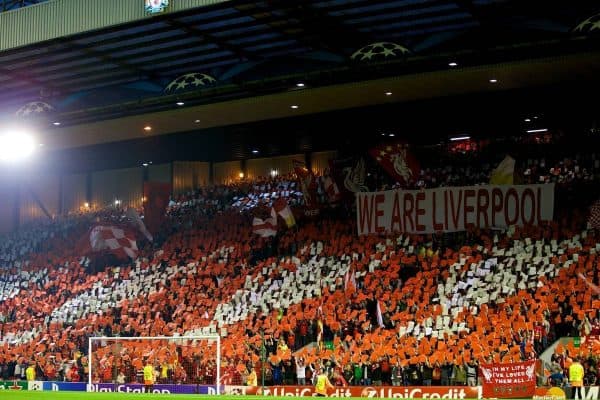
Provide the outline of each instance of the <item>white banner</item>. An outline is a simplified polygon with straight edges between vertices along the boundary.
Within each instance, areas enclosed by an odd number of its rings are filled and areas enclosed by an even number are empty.
[[[459,187],[448,187],[420,190],[396,190],[380,192],[364,192],[356,193],[358,234],[402,232],[407,233],[425,233],[462,231],[472,227],[487,228],[506,228],[510,226],[537,225],[553,219],[554,199],[554,184],[543,184],[541,185],[494,185]]]

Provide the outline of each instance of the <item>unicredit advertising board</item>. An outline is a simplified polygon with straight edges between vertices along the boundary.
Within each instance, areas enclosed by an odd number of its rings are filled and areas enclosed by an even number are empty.
[[[467,230],[474,227],[483,228],[506,228],[510,226],[539,225],[553,219],[554,199],[554,184],[544,184],[542,185],[492,185],[461,187],[449,187],[420,190],[396,190],[377,192],[364,192],[356,193],[358,234],[389,233],[395,232],[404,233],[421,233],[450,232]]]
[[[348,386],[346,387],[336,387],[328,392],[328,397],[349,397],[394,398],[406,399],[411,398],[436,399],[466,399],[481,398],[481,387],[435,386],[422,387],[412,386]],[[225,386],[223,394],[228,394],[249,395],[253,394],[278,397],[282,396],[299,397],[311,397],[315,395],[313,386],[273,386],[259,387],[237,386]]]

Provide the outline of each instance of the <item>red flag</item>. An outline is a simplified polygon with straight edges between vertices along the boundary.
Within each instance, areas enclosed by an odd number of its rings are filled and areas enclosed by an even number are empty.
[[[96,225],[90,231],[88,236],[89,240],[89,247],[92,252],[98,252],[107,251],[112,253],[119,258],[123,259],[128,257],[132,259],[137,258],[138,251],[135,233],[130,229],[116,226]]]
[[[329,201],[329,203],[336,203],[340,201],[341,195],[339,188],[336,182],[329,173],[323,177],[323,185]]]
[[[404,184],[408,184],[414,181],[418,178],[420,170],[419,164],[415,157],[409,152],[408,145],[404,143],[397,143],[392,145],[381,145],[369,150],[369,154],[377,160],[387,173],[398,182]]]
[[[286,227],[293,227],[296,223],[294,216],[288,204],[286,199],[282,197],[278,198],[273,204],[272,210],[282,217],[286,223]]]
[[[157,233],[166,218],[166,210],[170,200],[171,188],[171,184],[167,183],[151,182],[144,182],[144,221],[147,228],[151,233]]]
[[[363,158],[358,158],[350,157],[343,159],[337,159],[330,162],[330,174],[339,190],[339,197],[342,203],[350,204],[350,203],[354,202],[356,192],[367,192],[369,189],[366,184],[366,177],[367,177],[365,161]]]
[[[294,170],[299,180],[300,185],[304,198],[305,214],[311,216],[318,215],[319,211],[319,206],[317,200],[317,184],[316,179],[313,173],[307,169],[305,164],[301,161],[293,160]]]
[[[356,285],[355,273],[354,268],[350,268],[346,273],[344,277],[344,282],[345,290],[348,294],[348,292],[353,292],[355,291],[357,286]]]
[[[275,236],[277,233],[277,215],[274,208],[271,208],[271,217],[263,219],[256,217],[253,218],[253,232],[259,236],[264,237]]]

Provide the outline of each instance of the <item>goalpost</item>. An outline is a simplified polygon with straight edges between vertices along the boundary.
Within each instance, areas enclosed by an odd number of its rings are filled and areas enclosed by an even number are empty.
[[[152,390],[156,392],[169,393],[173,391],[180,392],[199,393],[200,386],[214,386],[215,394],[220,394],[221,372],[221,339],[219,334],[206,334],[208,335],[137,337],[90,337],[88,341],[88,391],[121,391],[142,392],[146,389],[143,378],[143,367],[152,364],[155,379]]]

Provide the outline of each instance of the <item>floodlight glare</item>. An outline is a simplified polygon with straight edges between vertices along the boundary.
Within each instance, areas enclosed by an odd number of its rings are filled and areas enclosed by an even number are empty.
[[[35,142],[32,136],[23,132],[15,131],[13,132],[8,132],[0,135],[0,161],[9,161],[7,162],[18,161],[27,158],[34,152],[35,147]]]

